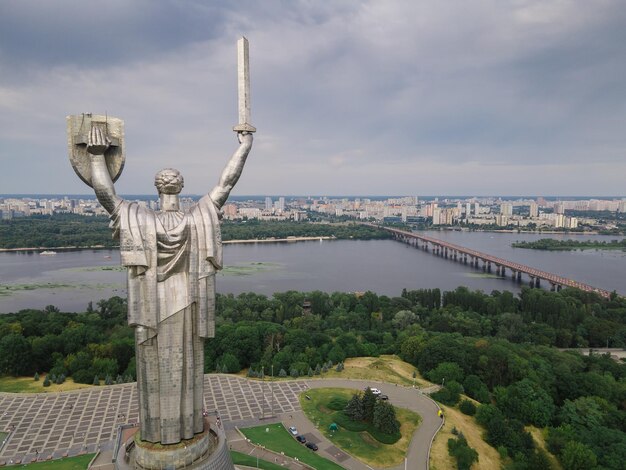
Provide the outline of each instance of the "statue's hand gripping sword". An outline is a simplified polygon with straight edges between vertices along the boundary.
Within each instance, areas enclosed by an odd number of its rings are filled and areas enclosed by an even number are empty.
[[[246,132],[251,133],[256,132],[256,128],[249,123],[250,119],[250,84],[249,61],[249,44],[247,38],[243,37],[237,41],[238,57],[238,97],[239,119],[239,123],[232,129],[237,132]]]

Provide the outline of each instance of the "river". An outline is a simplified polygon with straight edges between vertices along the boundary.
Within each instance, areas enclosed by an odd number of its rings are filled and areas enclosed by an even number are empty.
[[[397,297],[403,289],[436,288],[449,291],[460,285],[489,292],[495,289],[519,291],[520,285],[455,262],[437,257],[392,240],[344,240],[328,241],[278,243],[236,244],[224,246],[225,269],[218,274],[217,291],[223,293],[257,292],[269,295],[289,290],[310,291],[371,291]],[[52,304],[64,311],[84,311],[91,300],[95,305],[98,300],[116,295],[125,296],[126,273],[119,265],[119,252],[115,250],[77,250],[46,256],[31,252],[20,253],[10,252],[0,253],[0,314],[31,308],[42,308]],[[595,250],[564,252],[550,252],[510,248],[515,240],[535,240],[548,235],[478,232],[425,232],[430,236],[468,247],[606,289],[626,295],[626,253],[621,251]],[[555,238],[565,238],[609,240],[617,237],[562,235],[549,235]]]

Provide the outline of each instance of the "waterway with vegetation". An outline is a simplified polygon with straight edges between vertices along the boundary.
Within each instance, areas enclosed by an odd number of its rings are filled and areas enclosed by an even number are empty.
[[[450,291],[460,285],[489,292],[495,290],[519,292],[520,284],[433,255],[391,240],[326,240],[321,241],[224,245],[225,268],[218,276],[218,291],[224,293],[256,292],[269,295],[290,290],[307,291],[370,291],[392,296],[399,295],[402,289],[437,288]],[[42,308],[49,304],[66,311],[83,311],[90,301],[94,303],[115,295],[125,296],[126,273],[119,265],[119,252],[115,250],[93,250],[89,249],[56,253],[50,257],[34,252],[0,253],[0,314],[28,308]],[[598,250],[562,252],[555,251],[543,252],[511,248],[514,241],[532,241],[546,238],[545,234],[494,233],[482,232],[425,232],[431,236],[574,279],[625,295],[626,252]],[[604,236],[576,236],[577,240],[609,241],[616,237]],[[571,239],[573,235],[550,235],[554,239]]]

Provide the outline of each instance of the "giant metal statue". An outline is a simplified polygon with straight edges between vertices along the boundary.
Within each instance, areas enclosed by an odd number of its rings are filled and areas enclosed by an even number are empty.
[[[181,210],[179,196],[183,186],[183,177],[176,169],[166,168],[157,173],[155,183],[160,199],[160,210],[156,211],[138,203],[126,201],[116,194],[113,182],[120,176],[124,163],[124,141],[123,122],[116,118],[86,114],[68,117],[68,132],[70,160],[74,169],[82,180],[93,188],[100,203],[109,212],[114,235],[120,242],[121,264],[128,268],[128,321],[135,331],[137,378],[140,413],[140,440],[166,445],[179,443],[205,431],[203,407],[204,339],[214,337],[215,289],[215,272],[222,268],[222,247],[219,221],[222,207],[240,176],[253,142],[252,134],[256,129],[250,125],[248,54],[248,42],[243,38],[238,42],[239,108],[239,124],[234,127],[240,144],[226,166],[216,186],[188,210]]]

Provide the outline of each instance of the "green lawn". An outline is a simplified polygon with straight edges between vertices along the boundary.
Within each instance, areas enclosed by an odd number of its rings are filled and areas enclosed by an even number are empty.
[[[318,470],[340,470],[344,468],[320,456],[295,440],[288,432],[281,423],[273,424],[241,429],[241,432],[254,443],[265,447],[278,453],[282,452],[289,457],[296,457],[301,461],[306,463]],[[265,431],[269,428],[269,432]]]
[[[52,384],[48,387],[43,387],[43,382],[46,374],[41,374],[39,381],[35,381],[32,376],[28,377],[20,377],[4,376],[0,377],[0,392],[21,393],[45,393],[65,391],[92,387],[92,385],[74,383],[71,378],[67,378],[62,385]]]
[[[257,460],[255,456],[245,454],[234,451],[230,451],[231,456],[234,464],[238,465],[242,465],[254,468],[257,468]],[[283,470],[285,467],[260,459],[258,461],[258,468],[265,470]]]
[[[95,454],[86,454],[79,456],[42,462],[33,463],[19,466],[21,468],[25,468],[29,470],[86,470],[90,462],[93,458]]]
[[[330,424],[336,421],[334,417],[337,412],[333,410],[332,400],[349,400],[356,390],[333,388],[326,389],[310,389],[300,395],[300,401],[302,408],[309,420],[313,422],[323,434],[339,448],[371,466],[386,467],[398,465],[403,462],[415,429],[419,426],[421,418],[417,413],[401,408],[395,408],[396,417],[401,424],[401,438],[393,444],[383,444],[366,431],[350,431],[340,426],[338,431],[329,431]],[[304,394],[309,396],[311,400],[305,399]]]

